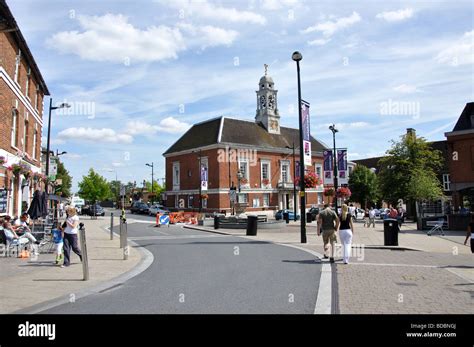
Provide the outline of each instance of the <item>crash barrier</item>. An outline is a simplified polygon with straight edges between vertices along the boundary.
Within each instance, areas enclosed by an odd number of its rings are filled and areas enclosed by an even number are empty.
[[[193,224],[198,224],[198,220],[202,219],[205,215],[195,212],[184,212],[180,211],[182,212],[175,212],[169,213],[169,223],[172,224],[180,223]],[[157,217],[157,222],[158,220],[158,215]]]
[[[214,216],[214,229],[220,229],[218,228],[229,229],[247,229],[248,218],[231,217],[219,216]],[[268,221],[268,217],[264,215],[257,216],[258,223],[265,223]],[[252,215],[248,217],[253,217]]]

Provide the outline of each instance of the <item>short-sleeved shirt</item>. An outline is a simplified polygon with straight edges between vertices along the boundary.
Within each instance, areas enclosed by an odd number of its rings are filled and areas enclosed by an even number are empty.
[[[370,210],[369,213],[369,218],[375,218],[376,215],[375,210]]]
[[[474,222],[472,222],[468,225],[470,226],[471,234],[471,239],[474,239]]]
[[[73,228],[68,224],[65,229],[64,232],[68,234],[77,234],[78,232],[78,228]],[[79,221],[79,217],[77,215],[73,215],[75,216],[69,217],[67,218],[67,222],[71,224],[74,224],[74,222]]]
[[[338,218],[335,212],[328,208],[327,208],[320,212],[320,217],[322,221],[322,226],[320,227],[324,230],[335,230],[335,222]]]

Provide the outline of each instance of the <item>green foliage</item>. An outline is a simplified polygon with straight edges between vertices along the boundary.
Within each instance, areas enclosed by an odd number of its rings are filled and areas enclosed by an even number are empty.
[[[351,191],[352,195],[350,200],[359,203],[363,206],[367,207],[367,203],[375,203],[378,198],[378,186],[377,177],[375,173],[365,166],[361,165],[357,165],[352,172],[349,179],[349,187]]]
[[[71,196],[71,192],[70,191],[72,183],[72,178],[62,162],[58,161],[57,165],[57,173],[56,177],[57,179],[61,179],[62,181],[61,185],[57,187],[56,193],[60,192],[62,197],[66,197],[66,198]]]
[[[442,166],[442,161],[441,152],[431,148],[424,138],[409,134],[401,136],[400,142],[393,142],[392,148],[387,152],[387,156],[379,160],[380,172],[378,177],[380,190],[383,199],[393,204],[397,203],[399,199],[410,200],[419,200],[432,199],[436,197],[440,197],[442,193],[436,173]]]
[[[83,176],[82,181],[78,184],[79,188],[79,196],[85,200],[93,202],[105,200],[111,196],[111,192],[109,184],[105,178],[101,176],[97,173],[91,168],[87,176]]]

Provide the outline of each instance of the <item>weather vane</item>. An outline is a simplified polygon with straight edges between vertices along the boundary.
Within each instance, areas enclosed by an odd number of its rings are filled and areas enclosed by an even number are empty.
[[[268,66],[267,64],[264,64],[265,72],[265,76],[267,76]]]

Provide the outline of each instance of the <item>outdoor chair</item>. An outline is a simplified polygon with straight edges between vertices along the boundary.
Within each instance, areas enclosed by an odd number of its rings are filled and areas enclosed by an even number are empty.
[[[443,220],[442,218],[437,220],[431,230],[430,229],[427,233],[428,237],[437,232],[443,236],[445,235],[444,232],[443,228],[444,222],[444,218]]]

